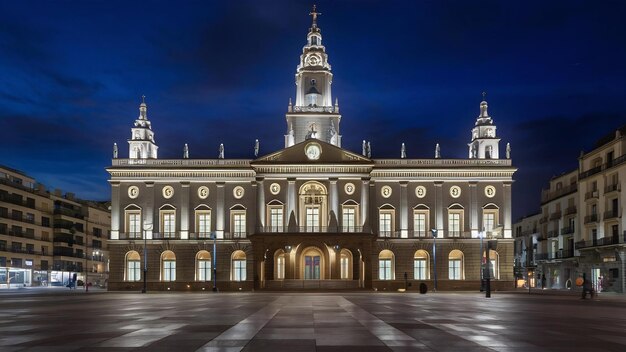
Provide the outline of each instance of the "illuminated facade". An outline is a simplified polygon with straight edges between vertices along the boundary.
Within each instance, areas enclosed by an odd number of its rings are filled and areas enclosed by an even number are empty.
[[[590,278],[596,291],[626,292],[626,281],[622,278],[626,270],[626,220],[623,209],[626,205],[626,200],[621,186],[626,178],[626,140],[624,136],[626,128],[622,127],[599,141],[594,150],[582,154],[579,158],[579,168],[549,180],[549,188],[542,192],[541,214],[526,218],[515,224],[515,235],[519,244],[516,248],[516,263],[521,267],[530,267],[535,279],[545,277],[545,288],[554,289],[574,289],[575,280],[584,273]],[[540,287],[542,282],[537,282],[535,286]],[[534,253],[526,257],[524,253]]]
[[[513,288],[513,245],[511,219],[511,186],[514,172],[507,144],[506,158],[500,158],[496,127],[483,100],[471,134],[468,159],[443,159],[437,146],[434,159],[407,159],[403,148],[400,159],[374,159],[368,144],[364,142],[360,154],[342,148],[339,107],[331,92],[333,77],[314,9],[311,13],[313,19],[295,76],[296,88],[295,101],[290,99],[286,116],[285,148],[251,160],[224,158],[222,146],[219,159],[189,159],[187,146],[181,159],[158,159],[156,144],[144,101],[140,107],[140,115],[132,130],[128,159],[118,158],[116,146],[109,173],[112,190],[111,239],[109,246],[112,255],[110,289],[141,290],[145,274],[148,290],[212,289],[214,282],[219,290],[282,289],[341,289],[370,288],[392,290],[424,282],[432,289],[437,274],[438,289],[479,289],[482,263],[491,262],[495,288]],[[482,238],[499,239],[489,261],[481,256]],[[432,236],[431,228],[437,231],[436,248]]]

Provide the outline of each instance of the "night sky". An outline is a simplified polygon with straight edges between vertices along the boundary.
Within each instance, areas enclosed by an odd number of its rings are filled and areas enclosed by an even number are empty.
[[[113,142],[120,146],[120,158],[128,155],[127,139],[144,93],[161,158],[182,158],[183,143],[189,143],[191,158],[217,158],[219,144],[224,142],[226,158],[252,158],[254,139],[261,140],[261,155],[283,148],[287,100],[295,95],[294,75],[310,24],[310,1],[255,1],[144,1],[2,1],[0,5],[0,163],[21,170],[48,186],[76,193],[80,198],[106,200],[111,196],[105,169],[110,163]],[[470,132],[478,114],[482,91],[486,91],[489,111],[498,127],[501,152],[510,141],[514,165],[518,167],[513,188],[514,219],[539,210],[540,191],[552,176],[577,168],[579,151],[592,149],[596,140],[626,123],[626,1],[434,1],[318,1],[319,23],[334,75],[333,93],[339,100],[342,117],[343,147],[360,153],[362,139],[371,140],[373,158],[399,158],[401,141],[406,143],[408,158],[433,158],[435,143],[440,143],[443,158],[466,158]]]

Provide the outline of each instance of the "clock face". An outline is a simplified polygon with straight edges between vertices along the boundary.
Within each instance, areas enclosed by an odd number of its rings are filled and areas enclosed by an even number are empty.
[[[308,159],[311,160],[317,160],[320,158],[321,152],[321,147],[316,143],[309,143],[305,148],[305,153]]]
[[[164,186],[162,192],[164,198],[169,199],[174,195],[174,190],[172,186]]]

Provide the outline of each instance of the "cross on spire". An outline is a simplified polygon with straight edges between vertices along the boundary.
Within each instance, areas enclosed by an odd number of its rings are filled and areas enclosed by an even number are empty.
[[[147,96],[143,95],[142,96],[142,103],[145,104],[145,97]]]
[[[482,93],[483,99],[484,102],[486,99],[486,92],[483,91]]]
[[[315,3],[312,8],[312,12],[309,13],[309,14],[312,18],[312,28],[317,28],[317,22],[316,24],[317,18],[322,13],[317,12]]]

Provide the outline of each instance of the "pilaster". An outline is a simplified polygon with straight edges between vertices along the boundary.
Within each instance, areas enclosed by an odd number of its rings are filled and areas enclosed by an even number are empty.
[[[219,240],[224,237],[225,222],[224,199],[224,192],[225,182],[217,182],[216,185],[217,186],[216,193],[216,236]]]
[[[111,181],[112,196],[111,207],[111,235],[110,239],[115,240],[119,239],[120,225],[121,221],[120,220],[121,215],[120,208],[120,183],[116,181]]]
[[[190,183],[187,181],[181,181],[181,192],[180,215],[180,238],[184,240],[189,238],[189,205]]]

